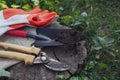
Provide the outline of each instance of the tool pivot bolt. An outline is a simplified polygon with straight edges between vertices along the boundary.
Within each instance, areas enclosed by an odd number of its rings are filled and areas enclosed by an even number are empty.
[[[43,61],[47,60],[48,59],[44,56],[42,56],[41,59]]]

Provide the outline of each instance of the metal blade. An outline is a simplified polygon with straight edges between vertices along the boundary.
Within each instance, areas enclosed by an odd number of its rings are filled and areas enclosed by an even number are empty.
[[[56,40],[58,37],[61,31],[64,31],[60,29],[56,29],[52,28],[54,29],[48,28],[37,28],[36,31],[38,35],[39,36],[44,38],[46,40],[37,40],[32,44],[38,47],[51,46],[59,46],[64,45],[64,44]]]
[[[35,41],[32,45],[36,46],[37,47],[52,46],[59,46],[57,45],[61,46],[65,44],[55,41]]]
[[[45,64],[44,65],[48,68],[55,71],[65,71],[69,69],[70,69],[69,66],[54,59],[50,58],[50,60],[49,58],[50,62]]]
[[[46,55],[43,51],[40,56],[41,57],[37,57],[34,61],[33,64],[43,63],[46,67],[52,70],[57,71],[65,71],[69,69],[69,66],[54,59],[47,56]]]
[[[37,28],[36,31],[38,35],[41,34],[46,36],[52,39],[54,39],[58,38],[61,33],[62,32],[70,29],[63,29],[51,28]]]

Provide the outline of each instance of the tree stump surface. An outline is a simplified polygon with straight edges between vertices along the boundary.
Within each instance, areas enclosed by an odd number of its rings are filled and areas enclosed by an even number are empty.
[[[46,47],[42,48],[42,51],[46,52],[48,56],[49,56],[60,61],[61,62],[63,62],[69,65],[70,66],[70,70],[62,72],[54,71],[51,70],[47,68],[43,65],[42,64],[30,65],[26,65],[22,62],[19,63],[7,69],[7,70],[11,72],[11,77],[16,80],[60,80],[56,77],[59,75],[65,75],[69,77],[73,74],[80,70],[80,69],[79,65],[83,65],[84,61],[85,60],[87,55],[87,51],[85,47],[85,41],[84,39],[81,40],[82,37],[83,39],[83,34],[82,36],[81,33],[75,30],[71,30],[68,32],[63,32],[63,34],[57,39],[60,41],[66,44],[64,46],[50,47]],[[53,23],[55,24],[51,24],[51,26],[59,26],[59,28],[63,28],[63,26],[57,23]],[[35,41],[30,41],[32,42],[29,42],[29,44],[33,42]],[[23,43],[25,42],[21,42],[21,44]],[[29,39],[27,40],[28,42],[29,40]]]

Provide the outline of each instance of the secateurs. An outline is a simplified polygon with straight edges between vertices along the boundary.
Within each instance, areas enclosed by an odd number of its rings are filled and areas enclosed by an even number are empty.
[[[41,63],[47,67],[48,68],[55,71],[64,71],[69,69],[69,66],[56,60],[52,58],[47,56],[46,53],[41,51],[41,49],[33,46],[31,47],[27,47],[14,44],[0,42],[0,47],[4,47],[2,48],[7,49],[16,50],[14,51],[8,51],[0,50],[0,57],[2,57],[14,59],[24,61],[26,65],[27,64],[29,65]],[[18,51],[20,52],[15,52]]]

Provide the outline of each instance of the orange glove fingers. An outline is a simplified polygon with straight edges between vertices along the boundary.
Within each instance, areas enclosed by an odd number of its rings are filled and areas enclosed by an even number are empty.
[[[27,13],[31,14],[34,14],[42,12],[42,10],[38,7],[35,8]]]
[[[37,25],[40,25],[36,27],[38,27],[47,25],[53,21],[56,17],[57,16],[52,16],[44,20],[42,20],[37,22]]]
[[[43,15],[41,16],[43,20],[49,19],[49,18],[54,16],[57,17],[58,16],[56,12],[53,12],[49,13],[45,15]]]

